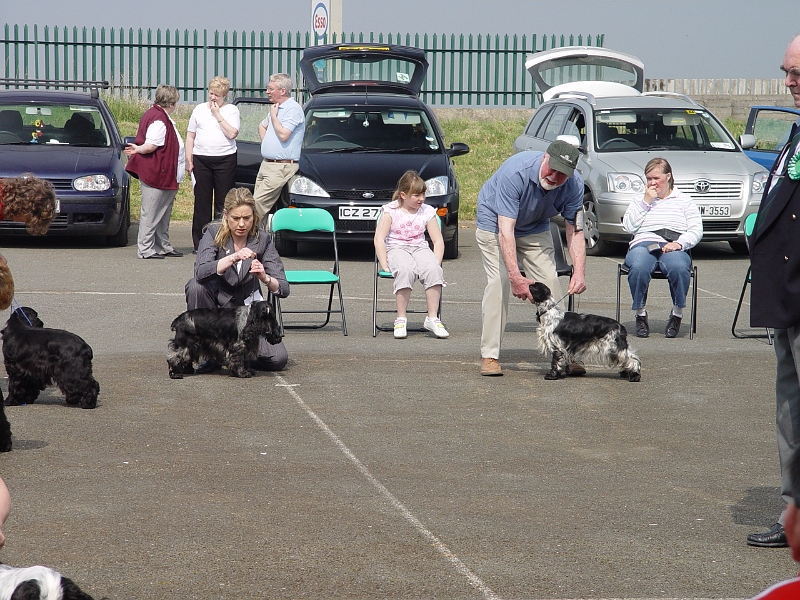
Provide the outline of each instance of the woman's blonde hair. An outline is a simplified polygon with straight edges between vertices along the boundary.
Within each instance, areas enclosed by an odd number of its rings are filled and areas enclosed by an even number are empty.
[[[674,177],[671,166],[667,160],[661,157],[657,157],[650,160],[646,165],[644,170],[645,176],[651,171],[656,168],[661,168],[662,172],[668,176],[668,193],[671,193],[674,187]]]
[[[398,182],[397,187],[392,197],[393,202],[400,199],[400,194],[403,193],[407,195],[424,194],[426,190],[426,186],[424,181],[415,170],[408,170],[403,175]]]
[[[232,236],[226,217],[229,212],[239,207],[248,206],[253,210],[253,223],[248,236],[258,239],[260,219],[255,209],[255,202],[252,193],[246,188],[232,188],[226,195],[225,199],[223,216],[221,226],[216,235],[214,241],[214,245],[218,247],[223,247]]]
[[[213,92],[220,96],[225,97],[228,93],[230,89],[230,82],[227,78],[220,76],[215,76],[210,80],[208,85],[208,89]]]

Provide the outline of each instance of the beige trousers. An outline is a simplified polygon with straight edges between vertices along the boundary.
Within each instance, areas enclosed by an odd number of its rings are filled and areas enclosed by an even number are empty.
[[[501,255],[498,234],[476,229],[476,238],[487,278],[487,282],[482,302],[481,357],[499,359],[501,345],[506,323],[511,288],[505,263]],[[561,289],[555,266],[552,235],[549,229],[542,233],[516,238],[517,258],[527,278],[544,283],[549,287],[555,300],[561,298]],[[535,318],[532,306],[531,319]]]
[[[265,214],[269,213],[275,203],[278,199],[284,186],[294,175],[298,169],[298,163],[279,163],[262,160],[256,180],[254,188],[254,198],[256,206],[256,211],[260,219],[263,219]]]

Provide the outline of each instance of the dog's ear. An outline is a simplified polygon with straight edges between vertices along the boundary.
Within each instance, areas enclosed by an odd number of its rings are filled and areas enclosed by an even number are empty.
[[[41,589],[38,580],[32,579],[33,580],[28,580],[21,583],[15,588],[13,593],[10,597],[10,600],[40,600],[41,596]]]
[[[94,600],[91,596],[82,591],[73,581],[68,578],[62,576],[61,581],[63,593],[63,600]]]
[[[43,328],[43,322],[38,318],[38,314],[33,308],[21,306],[12,313],[12,317],[16,318],[21,323],[32,327]]]

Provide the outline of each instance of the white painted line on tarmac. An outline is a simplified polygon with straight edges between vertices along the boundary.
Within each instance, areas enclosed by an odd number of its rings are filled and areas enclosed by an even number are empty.
[[[85,295],[108,296],[156,296],[179,297],[184,297],[185,293],[142,292],[113,292],[91,291],[79,291],[67,290],[63,291],[41,290],[36,290],[24,291],[16,290],[14,295]]]
[[[275,374],[275,378],[280,382],[277,387],[284,387],[295,400],[301,408],[314,422],[333,442],[377,491],[393,505],[401,514],[422,536],[430,541],[434,547],[456,570],[467,579],[470,585],[480,591],[487,600],[501,600],[498,596],[476,575],[442,542],[429,530],[382,484],[372,475],[365,465],[361,462],[326,424],[308,407],[294,388],[280,374]]]

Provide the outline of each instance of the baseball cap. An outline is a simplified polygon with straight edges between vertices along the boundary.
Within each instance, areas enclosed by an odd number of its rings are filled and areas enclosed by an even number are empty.
[[[550,144],[547,150],[549,157],[549,167],[571,177],[578,162],[579,152],[577,148],[570,143],[560,140],[556,140]]]

